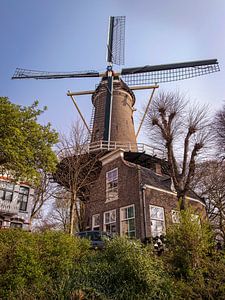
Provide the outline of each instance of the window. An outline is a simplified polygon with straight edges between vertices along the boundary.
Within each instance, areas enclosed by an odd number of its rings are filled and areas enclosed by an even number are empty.
[[[18,198],[18,203],[20,203],[20,205],[19,210],[22,211],[26,211],[27,209],[28,200],[29,192],[29,188],[25,187],[23,187],[21,186],[19,191]]]
[[[12,201],[13,197],[14,184],[12,183],[7,182],[5,181],[1,181],[0,184],[0,200],[11,201]]]
[[[100,214],[96,214],[92,216],[92,230],[100,230]]]
[[[126,235],[130,237],[134,237],[136,236],[135,219],[135,210],[134,205],[130,205],[132,206],[125,207],[120,209],[121,230],[121,235]]]
[[[164,208],[162,207],[154,206],[150,205],[150,211],[151,227],[151,231],[152,237],[161,236],[159,235],[165,234],[165,223],[164,212]]]
[[[12,222],[10,224],[11,229],[12,228],[22,228],[22,223]]]
[[[180,223],[180,211],[176,210],[172,210],[171,213],[172,219],[172,223]]]
[[[113,201],[118,199],[118,168],[116,168],[106,173],[106,201]]]
[[[191,214],[191,219],[192,221],[198,223],[196,224],[201,225],[201,220],[199,215],[197,214]]]
[[[111,233],[111,234],[116,233],[116,211],[115,209],[104,213],[104,231]]]

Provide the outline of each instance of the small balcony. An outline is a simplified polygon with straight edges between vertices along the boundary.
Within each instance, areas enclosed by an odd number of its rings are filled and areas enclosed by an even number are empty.
[[[14,215],[18,213],[19,211],[19,203],[18,203],[14,201],[0,200],[0,214],[7,215]]]

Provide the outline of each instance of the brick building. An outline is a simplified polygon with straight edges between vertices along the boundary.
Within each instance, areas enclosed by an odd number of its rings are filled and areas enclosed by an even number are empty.
[[[132,152],[128,152],[121,149],[116,149],[108,153],[101,158],[102,166],[99,176],[97,180],[91,189],[90,198],[86,205],[86,225],[87,229],[100,230],[136,238],[143,240],[166,233],[166,229],[169,224],[178,221],[178,201],[170,178],[166,171],[166,161],[160,158],[144,153]],[[196,211],[196,213],[205,213],[204,204],[193,192],[190,192],[188,198],[189,203]]]

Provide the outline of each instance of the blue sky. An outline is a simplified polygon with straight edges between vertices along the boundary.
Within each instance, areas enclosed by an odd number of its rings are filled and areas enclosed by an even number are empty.
[[[29,69],[49,71],[68,71],[93,70],[104,71],[106,67],[106,49],[108,18],[111,15],[126,15],[125,67],[130,67],[206,59],[217,58],[220,64],[221,71],[214,74],[169,84],[161,84],[160,88],[166,90],[179,90],[187,95],[193,103],[197,101],[203,104],[209,104],[212,112],[221,107],[225,99],[225,0],[219,0],[156,0],[103,0],[0,0],[0,18],[1,22],[0,31],[0,96],[7,96],[15,103],[27,106],[38,98],[41,106],[48,105],[48,111],[41,117],[41,122],[50,122],[59,131],[64,132],[68,131],[71,124],[78,116],[70,98],[66,96],[67,90],[77,91],[93,89],[99,80],[94,79],[32,80],[11,80],[14,70],[18,67]],[[91,114],[91,101],[89,96],[82,96],[76,99],[88,122]],[[139,111],[148,98],[148,92],[136,92],[137,101],[136,106]],[[138,112],[135,119],[138,120]]]

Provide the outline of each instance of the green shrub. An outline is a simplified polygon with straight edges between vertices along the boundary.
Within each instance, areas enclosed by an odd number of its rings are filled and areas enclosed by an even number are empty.
[[[179,279],[183,279],[185,280],[192,277],[193,273],[201,267],[202,263],[207,256],[213,251],[214,245],[212,232],[207,222],[202,221],[201,222],[199,218],[195,218],[194,212],[190,209],[185,210],[180,212],[180,223],[174,224],[168,228],[166,237],[167,243],[167,250],[164,256],[164,260],[167,264],[167,267],[173,275]]]
[[[167,250],[162,257],[166,267],[169,272],[170,276],[174,277],[175,287],[177,294],[177,299],[224,299],[225,291],[225,281],[224,277],[225,271],[225,260],[224,253],[215,251],[215,244],[213,238],[213,234],[207,222],[201,221],[193,218],[193,211],[190,209],[181,212],[180,223],[172,225],[167,232]]]
[[[75,238],[63,233],[57,232],[48,232],[36,234],[14,229],[15,230],[0,230],[0,272],[2,275],[0,278],[0,299],[67,299],[66,296],[69,292],[67,288],[73,268],[74,264],[79,261],[88,249],[89,245],[86,241]]]
[[[0,230],[0,273],[2,274],[0,278],[0,298],[5,299],[13,299],[17,298],[22,299],[35,299],[33,295],[37,294],[41,294],[45,287],[45,279],[43,275],[42,267],[40,266],[39,259],[38,248],[36,244],[35,236],[27,232],[16,230]],[[32,295],[29,292],[32,291]]]
[[[83,290],[92,288],[95,292],[101,295],[102,299],[173,299],[172,284],[163,267],[162,261],[155,257],[149,249],[143,246],[140,242],[123,238],[115,238],[107,244],[106,250],[97,252],[93,255],[89,256],[86,261],[86,266],[83,262],[83,269],[78,269],[83,273],[77,276],[78,272],[74,274],[79,281],[74,282],[73,290]]]

